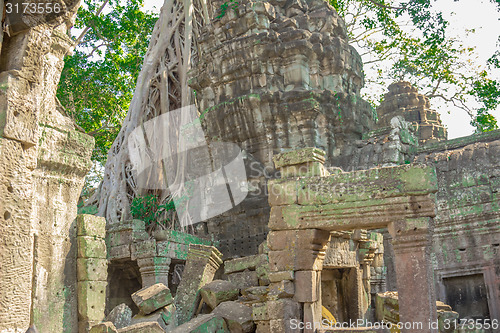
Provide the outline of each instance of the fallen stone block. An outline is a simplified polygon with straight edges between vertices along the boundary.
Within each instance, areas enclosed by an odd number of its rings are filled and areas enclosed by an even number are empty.
[[[183,324],[172,331],[169,332],[174,333],[209,333],[213,332],[222,333],[228,333],[230,332],[224,319],[220,317],[218,317],[212,313],[212,314],[199,315],[199,316]]]
[[[270,284],[269,289],[268,295],[269,299],[274,300],[272,299],[290,298],[294,296],[295,294],[295,287],[293,281],[284,280],[283,281],[272,283]]]
[[[255,300],[261,302],[265,302],[266,300],[266,296],[268,293],[268,287],[266,286],[261,286],[257,287],[251,287],[244,290],[242,290],[242,295],[250,299]]]
[[[118,333],[165,333],[164,329],[157,323],[155,322],[143,322],[145,323],[140,323],[129,326],[126,327],[118,330]]]
[[[113,323],[109,321],[107,321],[94,326],[93,325],[89,332],[90,333],[116,333],[118,332],[117,329]]]
[[[233,273],[229,275],[228,276],[229,281],[235,285],[235,286],[241,290],[246,289],[250,287],[257,286],[259,286],[259,284],[257,272],[253,271],[243,271],[245,272],[241,272]]]
[[[134,325],[139,323],[154,322],[158,323],[165,331],[171,330],[173,328],[177,326],[175,320],[175,304],[171,304],[163,308],[158,310],[150,314],[146,315],[140,313],[134,316],[131,321],[131,324]]]
[[[230,274],[235,272],[239,272],[247,270],[255,270],[257,266],[259,266],[262,262],[267,261],[267,255],[265,254],[256,255],[250,256],[228,260],[224,262],[224,274]]]
[[[232,301],[237,299],[239,295],[239,289],[232,283],[228,281],[220,280],[214,280],[201,288],[200,291],[201,296],[204,302],[214,310],[220,303],[227,301]]]
[[[106,318],[105,321],[113,323],[115,327],[119,329],[130,325],[131,324],[132,316],[132,310],[124,303],[121,304],[113,308]]]
[[[173,303],[173,299],[170,291],[167,286],[161,283],[158,283],[140,290],[131,295],[132,299],[137,306],[143,314],[149,314],[161,308]]]
[[[222,303],[217,306],[212,313],[217,316],[221,317],[225,319],[231,332],[253,332],[255,326],[252,319],[252,308],[248,306],[232,301]]]

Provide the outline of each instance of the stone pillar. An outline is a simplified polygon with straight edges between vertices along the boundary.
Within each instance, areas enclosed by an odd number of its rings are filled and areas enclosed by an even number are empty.
[[[85,333],[89,332],[91,327],[101,322],[104,318],[104,313],[106,297],[107,277],[107,261],[106,257],[107,253],[104,240],[105,236],[105,228],[106,222],[104,218],[91,215],[79,215],[77,219],[77,242],[78,246],[77,271],[78,308],[79,328],[79,333]]]
[[[178,323],[180,325],[192,319],[195,313],[201,297],[199,292],[201,287],[213,280],[215,273],[222,263],[222,255],[215,247],[210,246],[190,244],[189,250],[181,282],[178,287],[174,303],[175,303],[177,311],[176,312]]]
[[[168,276],[171,262],[171,258],[154,256],[156,257],[153,257],[137,259],[137,261],[141,275],[143,288],[153,285],[157,283],[162,283],[166,286],[168,286]]]
[[[389,231],[393,237],[393,246],[395,255],[396,273],[397,277],[400,321],[413,323],[413,325],[423,324],[420,328],[415,326],[410,329],[404,329],[401,331],[405,333],[420,332],[436,332],[438,330],[429,328],[429,322],[433,322],[437,321],[435,286],[433,279],[433,271],[430,260],[430,254],[431,240],[429,231],[433,222],[431,218],[417,218],[391,223],[389,226]]]

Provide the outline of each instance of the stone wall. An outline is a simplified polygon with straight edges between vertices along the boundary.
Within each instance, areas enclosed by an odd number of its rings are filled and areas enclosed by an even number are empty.
[[[5,35],[0,56],[0,170],[0,207],[2,223],[0,223],[0,332],[25,332],[29,325],[35,324],[41,332],[77,332],[77,324],[75,219],[76,215],[76,205],[83,183],[84,177],[90,167],[90,157],[93,145],[93,139],[75,129],[73,122],[67,117],[55,97],[55,92],[63,65],[63,58],[72,44],[66,33],[66,22],[60,17],[47,23],[42,23],[9,37]],[[73,11],[62,16],[66,19],[75,15]]]

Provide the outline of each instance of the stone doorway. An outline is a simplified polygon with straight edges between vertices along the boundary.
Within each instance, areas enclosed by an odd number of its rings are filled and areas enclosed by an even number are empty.
[[[471,275],[443,278],[443,283],[445,288],[447,305],[448,304],[460,315],[460,319],[490,319],[490,313],[488,305],[487,289],[486,288],[483,274],[475,274]]]

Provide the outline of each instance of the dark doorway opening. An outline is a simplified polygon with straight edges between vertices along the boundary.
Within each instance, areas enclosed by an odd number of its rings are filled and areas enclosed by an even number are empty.
[[[461,319],[490,319],[490,315],[488,305],[487,290],[484,282],[484,278],[482,274],[473,274],[475,275],[470,275],[455,277],[443,278],[443,282],[445,287],[447,303],[451,306],[453,310],[459,313]]]

